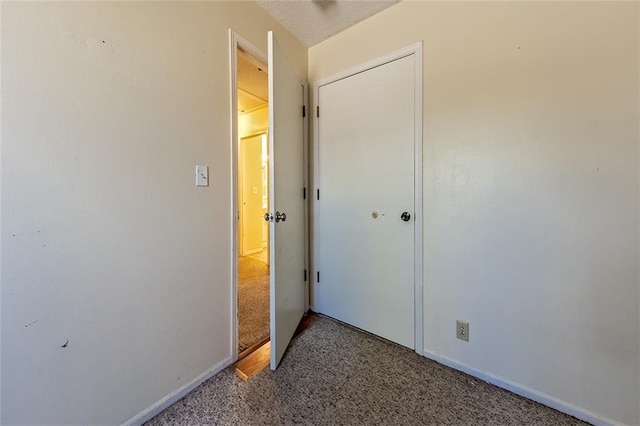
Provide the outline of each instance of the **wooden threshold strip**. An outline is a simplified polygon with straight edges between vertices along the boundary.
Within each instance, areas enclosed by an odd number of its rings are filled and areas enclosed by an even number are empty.
[[[270,340],[262,346],[240,360],[236,364],[236,374],[245,381],[249,380],[253,376],[263,370],[270,362]]]
[[[268,335],[263,338],[238,354],[238,361],[239,361],[246,357],[261,347],[270,340],[270,336]]]

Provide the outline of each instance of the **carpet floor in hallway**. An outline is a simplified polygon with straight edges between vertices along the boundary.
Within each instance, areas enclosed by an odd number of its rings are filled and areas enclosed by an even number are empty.
[[[239,337],[238,341],[239,351],[244,350],[269,335],[270,308],[269,267],[265,262],[251,257],[240,257],[238,265],[238,313]]]

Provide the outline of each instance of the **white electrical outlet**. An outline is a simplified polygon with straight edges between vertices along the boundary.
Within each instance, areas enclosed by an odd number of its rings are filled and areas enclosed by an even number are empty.
[[[469,323],[464,321],[458,320],[456,320],[456,336],[457,338],[468,342],[469,340]]]

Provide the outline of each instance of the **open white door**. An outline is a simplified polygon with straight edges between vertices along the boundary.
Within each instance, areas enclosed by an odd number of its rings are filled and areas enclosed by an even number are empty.
[[[276,369],[305,311],[304,250],[305,209],[303,196],[304,180],[304,119],[302,113],[302,107],[304,99],[304,87],[292,71],[285,55],[276,41],[272,32],[268,32],[269,121],[269,154],[270,188],[269,198],[270,224],[270,317],[271,369]]]

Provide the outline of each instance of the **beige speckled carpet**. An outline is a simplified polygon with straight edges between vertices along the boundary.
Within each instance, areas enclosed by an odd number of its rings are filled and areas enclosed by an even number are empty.
[[[238,345],[240,351],[244,350],[269,335],[269,302],[269,266],[264,262],[251,257],[240,257],[238,265],[238,313],[239,335]]]
[[[332,425],[582,425],[581,421],[422,357],[409,350],[325,317],[321,317],[293,341],[277,371],[264,370],[246,383],[237,377],[232,366],[222,371],[150,421],[148,425]]]

